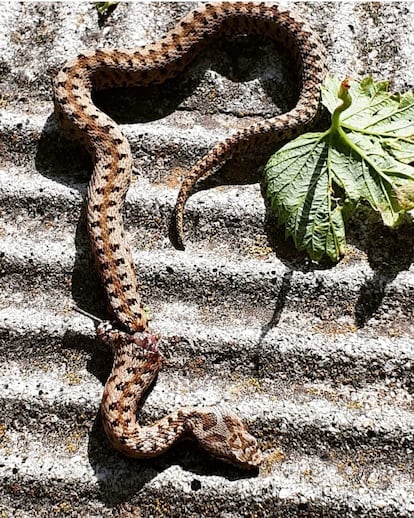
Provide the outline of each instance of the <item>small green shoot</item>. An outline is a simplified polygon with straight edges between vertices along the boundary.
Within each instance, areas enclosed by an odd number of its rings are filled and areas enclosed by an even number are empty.
[[[119,2],[95,2],[95,6],[97,10],[98,14],[101,18],[105,18],[114,10],[116,6]]]
[[[142,308],[143,312],[144,313],[146,318],[148,321],[152,320],[152,316],[151,309],[149,306],[146,306]]]

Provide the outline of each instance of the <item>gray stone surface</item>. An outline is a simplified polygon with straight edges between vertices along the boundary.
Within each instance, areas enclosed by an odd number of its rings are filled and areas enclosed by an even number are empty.
[[[95,340],[93,322],[73,311],[73,305],[104,316],[102,293],[91,263],[83,213],[83,200],[91,163],[77,144],[67,141],[57,128],[52,113],[51,78],[63,62],[85,48],[135,46],[158,38],[195,4],[165,2],[120,4],[105,21],[99,20],[93,3],[0,3],[0,517],[75,516],[164,517],[408,517],[414,514],[413,405],[413,223],[408,223],[396,233],[383,228],[377,219],[357,218],[350,224],[347,256],[336,265],[314,265],[269,225],[257,180],[258,173],[251,161],[229,164],[216,182],[193,195],[187,207],[187,251],[175,251],[168,238],[168,222],[181,176],[211,144],[229,134],[232,129],[285,110],[294,102],[294,79],[288,58],[266,43],[225,41],[207,50],[182,76],[165,86],[100,95],[99,103],[120,122],[132,146],[136,177],[126,199],[125,220],[145,303],[151,307],[154,329],[161,331],[166,354],[165,366],[141,413],[147,423],[184,404],[222,404],[239,412],[259,439],[266,459],[259,473],[244,473],[216,461],[190,443],[181,444],[159,459],[144,462],[126,459],[109,448],[99,422],[99,400],[112,358]],[[321,34],[328,50],[330,70],[342,76],[389,78],[395,90],[414,87],[413,2],[282,2],[300,11]]]

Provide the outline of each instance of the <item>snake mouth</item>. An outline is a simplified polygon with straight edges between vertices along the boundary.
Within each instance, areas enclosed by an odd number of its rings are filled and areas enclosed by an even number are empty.
[[[257,449],[255,452],[250,455],[221,456],[216,453],[212,453],[213,456],[219,459],[225,463],[239,469],[252,471],[259,470],[260,466],[263,461],[263,457],[261,451]]]
[[[239,451],[235,452],[235,460],[230,460],[231,463],[236,465],[244,469],[254,470],[259,468],[263,461],[263,456],[261,451],[258,446],[257,442],[252,436],[251,439],[252,444]]]

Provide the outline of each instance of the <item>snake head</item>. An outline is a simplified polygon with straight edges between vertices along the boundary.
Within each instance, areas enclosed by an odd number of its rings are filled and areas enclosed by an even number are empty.
[[[191,416],[193,434],[203,448],[223,461],[244,469],[251,469],[256,468],[262,463],[262,455],[257,441],[248,431],[246,427],[237,415],[229,411],[222,412],[216,407],[201,410]]]
[[[221,457],[224,461],[245,469],[253,469],[258,467],[262,461],[262,454],[259,448],[256,438],[249,433],[247,428],[235,414],[232,413],[223,417],[229,432],[227,439],[227,446],[226,455]]]

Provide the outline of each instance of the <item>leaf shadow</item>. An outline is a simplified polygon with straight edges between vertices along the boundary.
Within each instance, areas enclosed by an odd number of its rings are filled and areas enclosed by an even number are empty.
[[[343,263],[350,267],[361,264],[366,260],[371,270],[371,274],[359,276],[362,281],[356,280],[357,291],[355,296],[351,293],[351,298],[346,297],[347,289],[341,298],[342,289],[339,285],[336,298],[323,283],[315,285],[307,294],[307,306],[311,307],[313,312],[325,321],[332,322],[342,317],[351,317],[357,330],[370,325],[377,326],[370,320],[384,310],[383,304],[389,305],[390,313],[382,317],[396,322],[402,332],[409,329],[408,322],[412,321],[412,310],[408,307],[398,304],[398,300],[393,301],[393,283],[400,273],[409,270],[414,261],[414,222],[407,218],[400,227],[393,229],[384,226],[381,220],[367,208],[360,208],[354,216],[345,224],[348,247],[347,255],[335,264],[326,258],[318,264],[313,263],[304,252],[298,252],[295,248],[292,237],[286,238],[283,229],[279,227],[274,214],[267,207],[267,235],[272,248],[276,252],[277,256],[287,268],[280,285],[273,316],[263,331],[267,331],[279,323],[283,302],[289,298],[293,272],[308,273],[341,268]],[[388,334],[389,329],[377,327],[378,331]],[[320,297],[325,299],[325,308],[319,301]],[[351,315],[348,311],[352,308]]]
[[[407,217],[403,223],[395,230],[384,226],[381,220],[363,210],[359,215],[360,220],[359,224],[353,219],[350,223],[349,241],[365,253],[369,264],[372,270],[372,276],[366,277],[360,288],[358,298],[355,304],[354,314],[356,328],[364,328],[381,308],[385,299],[391,298],[387,303],[391,313],[395,312],[393,298],[393,288],[390,286],[401,272],[408,271],[414,260],[414,222]],[[408,313],[396,315],[398,325],[404,327],[404,320],[409,322],[412,316],[410,308],[405,308],[401,305],[400,311]]]

